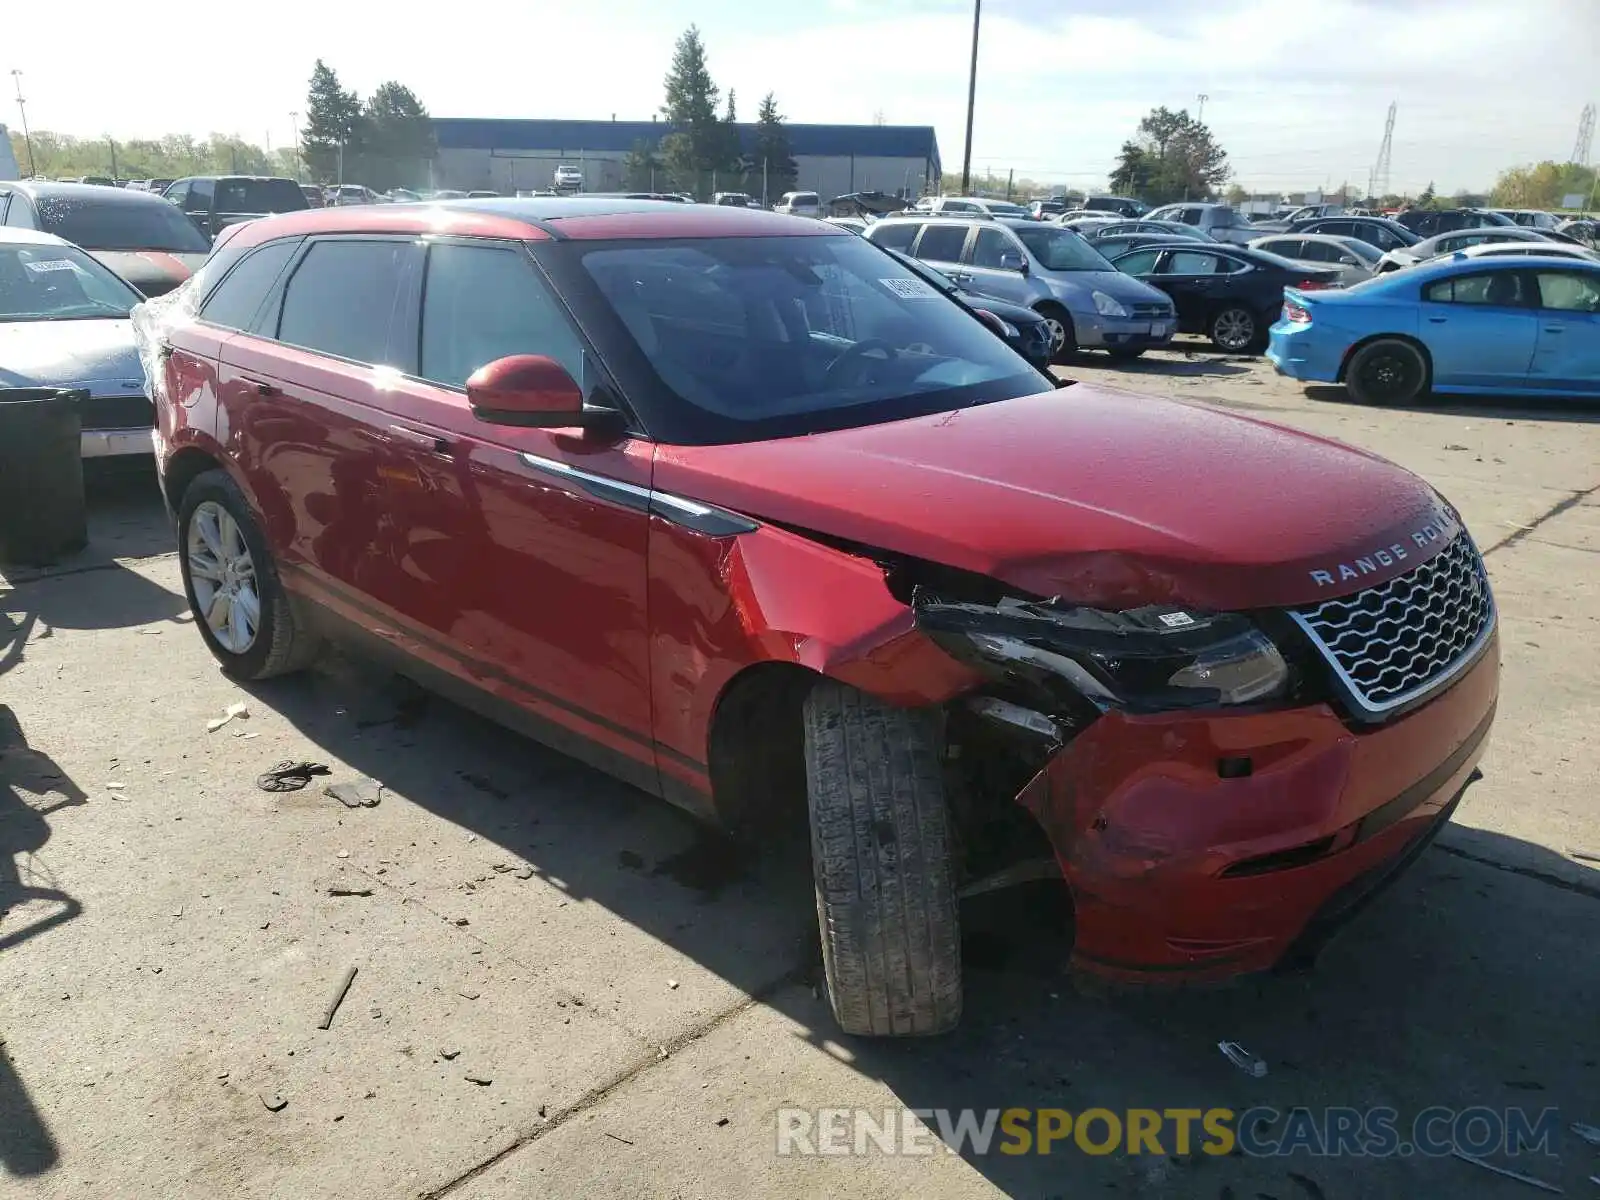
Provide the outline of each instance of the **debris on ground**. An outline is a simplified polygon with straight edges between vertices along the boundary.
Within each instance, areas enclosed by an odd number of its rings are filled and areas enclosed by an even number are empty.
[[[439,1056],[447,1061],[454,1060],[461,1052],[459,1048],[441,1048],[439,1051]]]
[[[122,781],[108,781],[106,785],[107,789],[125,789],[128,785]]]
[[[325,794],[337,800],[347,808],[374,808],[380,803],[384,789],[382,784],[370,778],[363,777],[353,782],[330,785],[324,788]]]
[[[635,1143],[619,1136],[609,1132],[605,1132],[605,1136],[606,1136],[625,1145],[634,1146]]]
[[[490,1076],[476,1072],[468,1072],[464,1074],[464,1079],[469,1082],[481,1086],[488,1086],[493,1082]]]
[[[679,981],[669,979],[667,982],[667,986],[669,990],[677,990],[680,985]]]
[[[1235,1041],[1223,1041],[1218,1043],[1218,1049],[1228,1060],[1245,1073],[1259,1079],[1267,1076],[1268,1068],[1265,1062],[1248,1051]]]
[[[520,880],[527,880],[532,878],[535,872],[532,866],[523,866],[514,873],[516,878]]]
[[[369,897],[373,895],[373,888],[369,885],[354,881],[337,881],[327,886],[326,891],[329,896],[338,897]]]
[[[480,996],[480,992],[476,990],[467,988],[458,989],[457,994],[462,997],[469,1000],[477,1000]]]
[[[322,1019],[317,1027],[322,1030],[329,1030],[334,1016],[349,990],[358,970],[357,966],[350,966],[343,977],[326,1009]]]
[[[1581,1139],[1591,1145],[1600,1146],[1600,1128],[1582,1123],[1573,1123],[1570,1127],[1571,1131]]]
[[[286,792],[300,790],[307,786],[313,776],[331,775],[331,768],[326,764],[302,760],[283,760],[256,778],[257,788],[267,792]]]
[[[725,1127],[730,1123],[730,1119],[726,1117],[721,1117],[714,1123],[719,1127]]]
[[[287,1100],[277,1093],[259,1093],[261,1101],[270,1112],[279,1112],[287,1106]]]
[[[213,719],[207,722],[207,733],[214,732],[229,724],[236,719],[248,719],[250,715],[249,710],[246,704],[239,702],[229,706],[222,717]]]
[[[1563,1196],[1564,1190],[1558,1186],[1523,1173],[1494,1165],[1482,1159],[1453,1148],[1450,1155],[1460,1160],[1501,1176],[1524,1183],[1546,1192]]]

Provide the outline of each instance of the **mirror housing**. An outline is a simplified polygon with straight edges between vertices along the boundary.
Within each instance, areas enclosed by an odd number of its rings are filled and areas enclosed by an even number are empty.
[[[999,263],[1000,269],[1016,271],[1023,274],[1028,274],[1028,266],[1027,261],[1023,256],[1012,251],[1003,251],[1000,256]]]
[[[476,418],[487,423],[526,428],[582,428],[594,423],[604,410],[586,411],[580,386],[562,365],[544,355],[513,355],[495,360],[479,368],[466,382],[468,402]]]

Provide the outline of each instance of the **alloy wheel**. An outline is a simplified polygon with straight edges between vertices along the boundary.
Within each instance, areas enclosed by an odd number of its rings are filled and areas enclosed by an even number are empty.
[[[254,562],[238,521],[219,503],[208,500],[197,506],[190,519],[185,551],[196,608],[219,645],[233,655],[244,654],[255,644],[261,620],[261,602]]]
[[[1399,354],[1381,354],[1368,360],[1362,367],[1362,381],[1366,388],[1373,396],[1388,399],[1408,396],[1414,389],[1412,385],[1413,369],[1411,364]]]
[[[1053,355],[1060,353],[1064,347],[1066,339],[1066,332],[1064,324],[1058,319],[1044,314],[1043,318],[1050,343],[1050,350]]]
[[[1230,309],[1220,314],[1216,319],[1213,336],[1218,345],[1229,351],[1240,351],[1248,347],[1255,337],[1255,322],[1249,314],[1239,309]]]

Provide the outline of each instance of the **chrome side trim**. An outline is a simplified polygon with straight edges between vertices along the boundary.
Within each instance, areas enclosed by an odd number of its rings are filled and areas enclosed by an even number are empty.
[[[582,470],[562,461],[523,452],[518,457],[524,465],[576,485],[596,497],[660,517],[670,522],[711,537],[726,537],[753,531],[760,527],[757,522],[736,513],[671,493],[646,488]]]

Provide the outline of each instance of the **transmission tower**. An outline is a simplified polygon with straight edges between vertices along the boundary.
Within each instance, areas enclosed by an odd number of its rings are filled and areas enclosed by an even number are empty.
[[[1571,161],[1581,166],[1588,166],[1592,154],[1596,117],[1596,106],[1590,102],[1581,112],[1577,137],[1572,155]]]
[[[1389,193],[1390,185],[1393,134],[1397,111],[1397,102],[1392,102],[1388,109],[1384,135],[1373,170],[1369,192],[1372,198],[1380,197]]]

